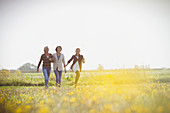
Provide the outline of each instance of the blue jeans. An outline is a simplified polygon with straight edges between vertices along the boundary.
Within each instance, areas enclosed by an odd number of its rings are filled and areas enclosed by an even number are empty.
[[[55,70],[54,71],[56,78],[56,84],[58,87],[58,83],[60,87],[61,83],[62,71],[58,71],[58,70],[59,69]]]
[[[45,85],[47,88],[49,79],[50,76],[51,68],[47,68],[43,67],[43,72],[45,80]]]

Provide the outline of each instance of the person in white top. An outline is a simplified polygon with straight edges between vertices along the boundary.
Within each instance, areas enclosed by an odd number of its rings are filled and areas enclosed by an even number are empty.
[[[80,71],[79,65],[78,60],[73,66],[72,70],[76,73],[76,71],[77,71],[81,72]],[[76,56],[77,59],[79,59],[79,56]]]
[[[53,59],[54,57],[53,61],[54,61],[53,65],[53,69],[56,77],[56,87],[60,87],[61,85],[61,79],[62,75],[63,67],[65,67],[65,61],[64,54],[61,53],[62,47],[61,46],[57,46],[55,50],[56,50],[56,53],[53,54]],[[65,74],[66,72],[66,67],[65,69]]]
[[[84,55],[80,55],[80,48],[77,48],[76,50],[76,54],[72,56],[70,60],[68,61],[65,67],[73,60],[73,64],[71,65],[71,69],[76,73],[75,86],[76,88],[78,80],[80,76],[80,73],[82,69],[82,63],[85,63],[85,60],[83,56]]]

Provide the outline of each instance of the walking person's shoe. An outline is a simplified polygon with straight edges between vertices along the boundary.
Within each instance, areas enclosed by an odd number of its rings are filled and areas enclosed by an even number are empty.
[[[56,87],[58,87],[58,83],[56,83]]]
[[[48,89],[48,86],[45,86],[45,89]]]
[[[75,89],[77,86],[77,84],[75,84],[74,87]]]

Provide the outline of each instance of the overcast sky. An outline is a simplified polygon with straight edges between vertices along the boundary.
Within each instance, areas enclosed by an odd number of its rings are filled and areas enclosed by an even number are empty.
[[[62,52],[65,56],[67,62],[74,53],[77,47],[81,48],[81,54],[84,55],[86,62],[82,69],[91,70],[98,68],[98,64],[102,64],[105,69],[112,69],[125,67],[128,68],[134,67],[134,65],[149,65],[153,68],[162,67],[170,67],[170,0],[132,0],[128,1],[118,0],[117,1],[111,0],[85,0],[83,1],[79,0],[75,1],[69,0],[19,0],[10,0],[0,0],[0,68],[16,69],[25,63],[29,62],[37,65],[39,61],[41,54],[43,54],[43,50],[44,46],[49,46],[50,53],[54,53],[56,46],[61,45],[63,48]]]

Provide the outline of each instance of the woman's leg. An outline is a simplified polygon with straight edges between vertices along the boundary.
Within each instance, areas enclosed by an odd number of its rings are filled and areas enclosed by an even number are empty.
[[[62,71],[58,71],[59,75],[59,88],[61,85],[61,83]]]
[[[54,71],[56,78],[56,87],[58,87],[59,81],[59,74],[57,70],[54,70]]]
[[[43,68],[43,72],[45,80],[45,88],[47,88],[48,82],[48,78],[47,69],[45,68]]]
[[[76,75],[75,84],[75,88],[77,86],[77,82],[78,82],[80,76],[80,72],[78,71],[76,71]]]
[[[50,77],[51,69],[52,68],[48,68],[47,70],[48,78]]]
[[[50,76],[51,70],[51,68],[49,68],[47,70],[48,78],[47,87],[48,85]]]

